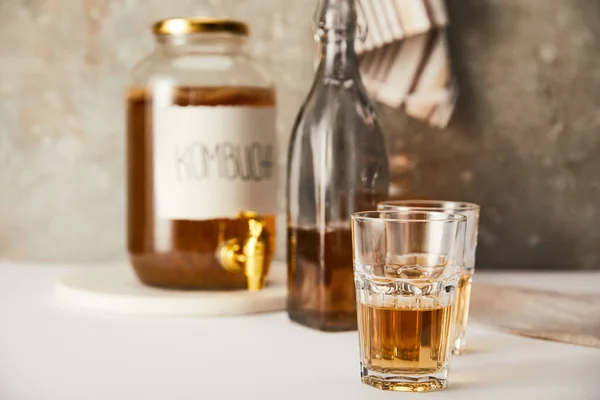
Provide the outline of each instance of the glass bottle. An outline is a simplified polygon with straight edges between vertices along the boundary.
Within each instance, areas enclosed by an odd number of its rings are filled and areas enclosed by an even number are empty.
[[[376,111],[362,84],[354,45],[357,29],[355,0],[321,0],[318,10],[318,37],[320,41],[321,58],[312,87],[298,114],[290,141],[287,170],[288,258],[288,314],[292,321],[323,331],[336,331],[353,330],[357,328],[355,293],[353,274],[350,215],[356,211],[375,210],[378,202],[388,197],[389,167],[385,141]]]
[[[127,94],[128,226],[128,248],[132,265],[139,279],[147,285],[171,288],[216,290],[239,289],[259,290],[263,287],[274,249],[276,204],[275,95],[274,85],[260,66],[245,53],[249,28],[244,22],[224,19],[173,18],[157,22],[153,27],[156,43],[154,51],[138,63],[133,70]]]

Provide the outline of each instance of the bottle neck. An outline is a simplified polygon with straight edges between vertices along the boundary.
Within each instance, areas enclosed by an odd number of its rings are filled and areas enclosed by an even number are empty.
[[[360,74],[358,64],[358,58],[355,52],[354,45],[354,38],[342,37],[330,37],[321,42],[321,71],[323,76],[337,80],[343,81],[350,80],[360,80]]]
[[[324,76],[338,80],[344,81],[353,80],[360,80],[360,75],[358,65],[358,60],[354,46],[357,28],[357,20],[355,0],[321,0],[319,12],[318,25],[318,35],[321,40],[320,46],[321,48],[321,72]]]

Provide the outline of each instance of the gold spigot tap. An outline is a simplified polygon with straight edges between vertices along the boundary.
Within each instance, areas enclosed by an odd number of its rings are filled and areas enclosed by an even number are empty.
[[[247,280],[247,287],[249,291],[259,291],[264,288],[266,277],[269,271],[271,256],[270,246],[269,242],[270,234],[263,219],[259,217],[257,213],[249,211],[243,211],[238,214],[236,218],[247,221],[248,227],[245,238],[233,238],[226,241],[219,249],[217,256],[224,268],[231,272],[238,272],[243,270]]]

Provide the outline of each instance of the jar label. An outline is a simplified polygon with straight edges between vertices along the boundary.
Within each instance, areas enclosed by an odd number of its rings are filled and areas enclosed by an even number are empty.
[[[154,157],[154,185],[157,215],[162,218],[185,220],[198,220],[218,218],[229,218],[244,210],[251,210],[263,215],[275,215],[277,208],[277,197],[275,112],[274,108],[220,106],[203,106],[195,107],[168,106],[155,108]]]

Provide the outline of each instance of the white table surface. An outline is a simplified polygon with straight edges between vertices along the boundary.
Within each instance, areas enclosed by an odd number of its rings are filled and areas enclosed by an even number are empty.
[[[404,398],[480,400],[521,399],[600,400],[600,350],[523,338],[495,332],[473,325],[469,327],[469,353],[451,360],[450,387],[444,391],[422,394],[383,392],[359,383],[357,333],[321,333],[290,323],[284,312],[251,316],[201,319],[139,318],[85,312],[66,308],[54,299],[53,290],[56,279],[68,269],[14,265],[0,262],[0,400],[129,400],[284,399],[288,400],[343,399],[381,399]],[[588,292],[600,292],[600,273],[549,274],[537,273],[517,274],[513,273],[497,274],[478,272],[474,281],[501,281],[527,286],[559,289],[565,283]]]

